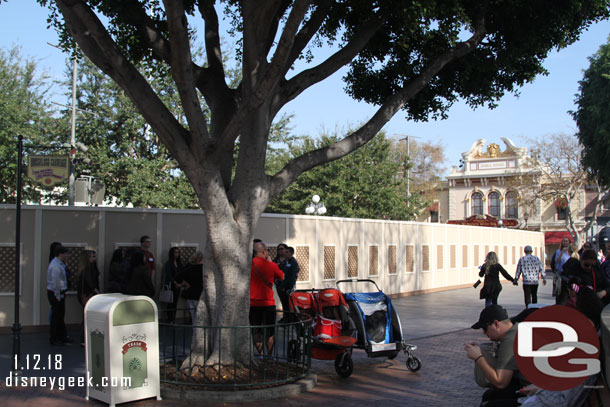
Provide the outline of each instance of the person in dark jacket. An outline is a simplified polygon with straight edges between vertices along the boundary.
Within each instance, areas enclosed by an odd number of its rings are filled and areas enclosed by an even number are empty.
[[[595,251],[591,249],[587,249],[583,251],[579,261],[573,261],[567,262],[564,266],[564,274],[575,284],[582,287],[589,287],[606,305],[610,300],[610,296],[607,295],[610,290],[610,283],[599,269],[599,264]],[[575,293],[571,293],[572,298]]]
[[[191,318],[191,323],[195,322],[196,309],[203,289],[203,256],[202,252],[198,251],[193,254],[191,260],[191,264],[179,271],[175,278],[176,283],[183,288],[182,295],[185,297]]]
[[[497,254],[494,252],[489,252],[486,257],[485,263],[480,268],[479,277],[485,277],[483,286],[480,292],[480,299],[485,299],[485,307],[492,305],[496,305],[502,286],[499,280],[499,275],[500,273],[508,280],[515,284],[518,282],[499,264]]]
[[[167,316],[170,323],[174,322],[177,305],[179,299],[180,289],[181,285],[177,283],[175,279],[180,270],[184,267],[181,256],[181,252],[179,247],[171,247],[168,254],[168,259],[164,267],[164,285],[169,285],[173,294],[173,303],[168,305]]]
[[[144,295],[154,299],[155,291],[151,278],[150,273],[145,263],[145,256],[144,252],[137,250],[132,253],[130,263],[130,268],[127,277],[127,290],[126,294],[133,295]]]
[[[99,277],[100,273],[98,269],[96,252],[92,250],[84,250],[81,255],[78,268],[79,274],[79,281],[77,291],[78,302],[84,307],[91,297],[99,293]],[[84,316],[84,312],[81,333],[81,346],[85,347]]]
[[[121,263],[123,262],[125,255],[125,250],[121,248],[116,248],[113,252],[109,267],[109,271],[108,284],[106,288],[106,292],[111,293],[123,293],[125,290],[126,281],[125,280],[125,275],[121,271]]]

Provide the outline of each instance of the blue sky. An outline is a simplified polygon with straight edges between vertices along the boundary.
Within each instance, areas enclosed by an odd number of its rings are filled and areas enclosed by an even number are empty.
[[[524,138],[538,139],[550,134],[559,133],[574,134],[577,128],[568,111],[575,108],[573,103],[583,71],[589,64],[588,60],[607,39],[610,33],[610,22],[605,21],[591,27],[578,42],[561,51],[552,53],[545,63],[549,76],[539,78],[522,88],[520,98],[508,94],[499,103],[499,107],[493,110],[482,108],[474,110],[461,103],[454,105],[449,113],[449,120],[415,123],[406,121],[400,111],[384,128],[388,135],[402,137],[406,135],[418,137],[418,141],[430,140],[446,146],[447,166],[457,165],[462,152],[467,151],[475,140],[481,138],[503,145],[500,138],[505,137],[512,139],[516,144],[526,146]],[[294,114],[293,131],[297,134],[317,135],[323,130],[345,129],[367,120],[375,111],[376,107],[354,101],[345,94],[341,79],[346,70],[307,90],[298,98],[285,107],[282,112]],[[60,78],[65,68],[65,55],[46,43],[57,43],[57,37],[54,31],[46,29],[46,11],[33,0],[11,0],[0,5],[0,48],[5,50],[13,45],[20,45],[24,56],[34,58],[49,75]],[[55,89],[59,102],[68,103],[62,96],[65,89]]]

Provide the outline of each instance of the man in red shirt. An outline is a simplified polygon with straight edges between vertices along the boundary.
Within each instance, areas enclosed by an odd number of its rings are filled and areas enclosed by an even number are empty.
[[[272,354],[274,342],[274,327],[276,320],[276,310],[273,289],[273,284],[274,280],[284,280],[284,275],[277,265],[271,261],[267,260],[268,254],[268,249],[265,243],[259,242],[254,245],[254,252],[255,256],[252,261],[251,272],[250,295],[250,307],[249,318],[251,326],[259,326],[263,325],[267,327],[253,329],[253,336],[256,348],[259,354],[263,355],[263,335],[266,339],[267,349],[268,356]]]

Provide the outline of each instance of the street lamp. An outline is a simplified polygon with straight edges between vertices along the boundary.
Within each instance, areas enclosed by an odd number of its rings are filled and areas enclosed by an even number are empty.
[[[500,229],[501,228],[503,227],[503,222],[500,218],[500,220],[498,220],[497,225]]]
[[[316,194],[315,196],[314,194],[310,203],[306,208],[305,210],[306,214],[315,215],[324,215],[327,211],[327,210],[323,202],[320,201],[320,196]]]
[[[527,230],[527,225],[529,217],[529,212],[525,212],[523,216],[525,223],[525,227]]]

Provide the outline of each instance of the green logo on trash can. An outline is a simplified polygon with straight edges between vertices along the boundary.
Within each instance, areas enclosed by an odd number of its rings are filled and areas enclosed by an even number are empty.
[[[122,339],[125,343],[122,348],[123,358],[123,377],[131,377],[131,384],[130,388],[142,387],[147,379],[147,345],[145,341],[146,335],[141,336],[134,333],[131,337]]]

